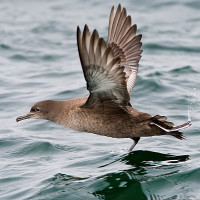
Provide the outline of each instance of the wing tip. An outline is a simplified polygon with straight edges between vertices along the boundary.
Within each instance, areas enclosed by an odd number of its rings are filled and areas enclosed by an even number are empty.
[[[118,6],[117,11],[118,9],[121,10],[121,4],[119,2]]]
[[[87,24],[85,24],[84,27],[84,31],[82,32],[89,32],[89,29]]]
[[[81,32],[81,31],[79,26],[77,26],[77,39],[79,39],[78,35],[79,36]]]

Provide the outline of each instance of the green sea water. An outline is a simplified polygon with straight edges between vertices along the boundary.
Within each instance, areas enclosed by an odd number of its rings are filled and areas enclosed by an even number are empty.
[[[200,200],[200,133],[199,128],[200,104],[200,0],[172,0],[112,1],[50,0],[36,1],[16,0],[1,0],[0,5],[0,164],[0,200],[7,200],[104,200],[175,200]],[[75,132],[45,120],[27,120],[17,124],[15,120],[18,115],[26,114],[34,103],[45,99],[63,100],[88,95],[86,84],[81,69],[76,43],[76,29],[78,24],[82,29],[85,24],[89,25],[90,30],[97,29],[101,37],[107,38],[108,19],[110,10],[114,4],[116,8],[120,2],[132,17],[132,22],[138,24],[138,34],[142,34],[143,52],[136,85],[131,95],[131,103],[135,108],[153,115],[159,114],[168,116],[169,121],[173,121],[177,125],[186,122],[190,116],[193,125],[184,131],[185,140],[181,141],[169,136],[142,138],[132,153],[126,152],[132,143],[131,139],[119,139],[100,136],[89,133]]]

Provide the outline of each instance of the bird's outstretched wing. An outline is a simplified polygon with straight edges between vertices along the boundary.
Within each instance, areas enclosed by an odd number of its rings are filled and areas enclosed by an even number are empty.
[[[142,35],[136,35],[137,26],[135,24],[131,26],[131,17],[127,15],[126,10],[124,7],[121,11],[121,6],[120,3],[115,14],[114,13],[114,5],[111,10],[109,22],[108,37],[108,47],[111,47],[112,51],[114,55],[114,58],[120,58],[120,65],[125,67],[124,72],[126,73],[126,77],[127,89],[129,93],[131,92],[135,84],[138,70],[139,61],[141,57],[142,50],[140,49],[142,45],[141,41]]]
[[[111,105],[115,104],[116,105],[128,105],[130,99],[129,94],[127,90],[126,79],[124,71],[124,67],[120,65],[120,58],[115,58],[111,47],[107,47],[104,40],[101,37],[100,39],[96,30],[94,30],[91,35],[88,28],[86,24],[83,31],[83,34],[78,26],[77,31],[77,41],[79,54],[85,79],[87,83],[87,89],[89,90],[90,94],[87,101],[83,107],[94,107],[100,104]]]

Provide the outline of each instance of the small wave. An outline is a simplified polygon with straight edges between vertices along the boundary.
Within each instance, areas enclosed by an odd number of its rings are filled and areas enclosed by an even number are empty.
[[[197,9],[199,12],[200,6],[200,2],[198,1],[192,1],[190,2],[186,2],[185,5],[192,8]]]
[[[163,177],[163,176],[154,177],[154,178],[148,181],[148,184],[144,184],[144,188],[145,188],[147,192],[146,192],[148,199],[195,199],[199,199],[199,189],[200,169],[198,168],[190,170],[183,172],[179,172],[172,174],[167,175]],[[150,198],[153,196],[155,198]]]
[[[85,188],[87,184],[85,184],[85,181],[89,178],[85,178],[77,177],[61,173],[57,173],[52,177],[42,181],[39,185],[39,191],[36,192],[27,199],[29,199],[33,200],[34,199],[67,199],[92,199],[90,198],[94,196],[88,192]]]
[[[200,52],[200,48],[196,47],[187,47],[177,46],[175,47],[171,46],[161,45],[153,43],[151,43],[144,45],[145,50],[146,49],[155,50],[167,50],[174,51],[191,52],[198,53]]]
[[[4,50],[8,50],[13,49],[8,45],[4,44],[0,44],[0,48]]]
[[[28,58],[28,57],[20,54],[16,54],[12,56],[11,55],[10,59],[17,60],[27,60]]]
[[[185,66],[171,70],[170,72],[172,73],[176,73],[177,75],[177,73],[182,74],[188,73],[186,74],[191,73],[198,73],[198,71],[194,70],[193,67],[188,65],[189,66]]]
[[[33,142],[21,148],[14,153],[16,155],[26,156],[27,155],[39,155],[44,154],[44,155],[48,154],[52,155],[52,153],[57,153],[58,151],[58,149],[54,147],[55,146],[50,143],[51,142],[45,142],[47,141],[43,142],[42,141],[38,142]]]
[[[139,76],[138,76],[136,84],[135,93],[134,95],[144,96],[145,91],[149,93],[152,91],[154,91],[152,92],[158,91],[162,93],[168,91],[170,89],[168,85],[164,84],[161,79],[156,78],[152,79],[152,73],[149,78],[145,77],[147,78],[143,78]]]
[[[65,56],[60,55],[56,55],[50,54],[52,55],[48,54],[46,55],[44,55],[40,58],[44,61],[54,61],[64,57]]]

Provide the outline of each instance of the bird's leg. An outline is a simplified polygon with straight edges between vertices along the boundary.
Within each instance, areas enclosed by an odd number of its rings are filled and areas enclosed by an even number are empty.
[[[134,140],[133,141],[133,144],[131,146],[128,151],[131,152],[136,145],[140,139],[140,137],[134,137],[130,139]]]

